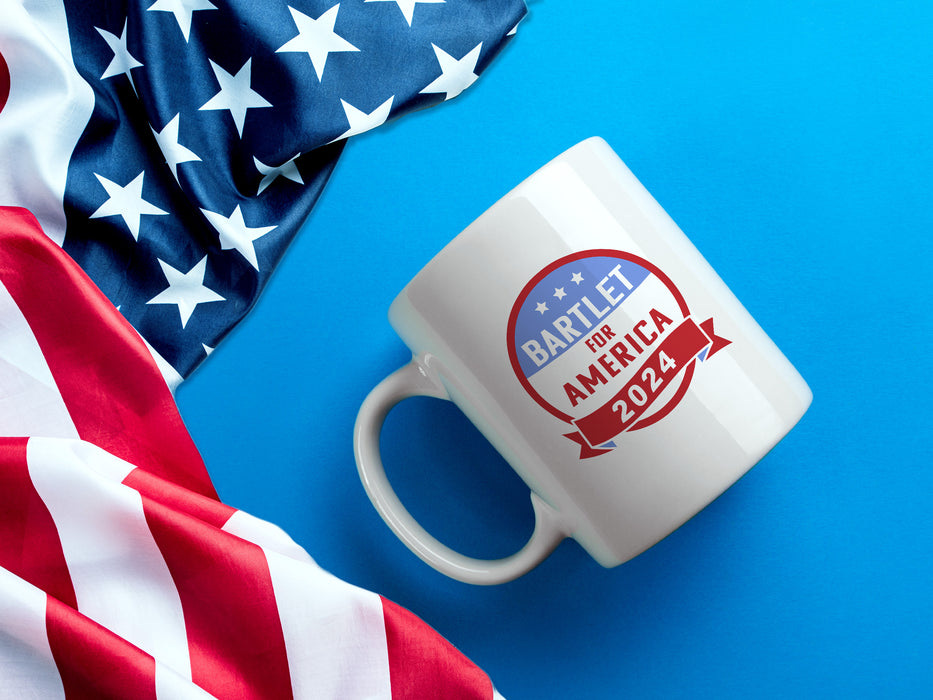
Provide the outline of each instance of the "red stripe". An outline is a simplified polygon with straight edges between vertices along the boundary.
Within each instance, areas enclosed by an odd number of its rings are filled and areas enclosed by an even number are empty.
[[[32,483],[28,471],[26,438],[0,438],[0,566],[47,593],[46,626],[50,647],[68,699],[97,698],[155,698],[154,672],[155,664],[151,657],[78,612],[75,593],[53,518]]]
[[[220,529],[237,510],[217,500],[201,495],[176,485],[141,469],[134,469],[121,483],[137,491],[145,497],[177,512],[186,514]]]
[[[0,438],[0,525],[0,565],[69,607],[77,607],[75,594],[56,526],[50,513],[32,484],[28,471],[26,438]]]
[[[179,595],[185,618],[193,682],[216,696],[248,700],[252,698],[289,699],[292,695],[285,643],[267,562],[261,548],[144,495],[143,504],[148,526],[171,573]]]
[[[493,696],[493,686],[488,676],[434,630],[412,613],[382,597],[389,659],[391,694],[393,700],[422,700],[426,698],[442,698],[446,700],[490,700]]]
[[[218,498],[200,456],[179,415],[172,396],[142,339],[70,257],[43,234],[35,218],[25,209],[0,206],[0,278],[26,318],[40,346],[80,437],[135,465],[199,493]]]
[[[155,699],[155,662],[153,657],[61,602],[50,597],[47,604],[46,623],[50,646],[61,676],[67,700],[102,700],[110,698],[117,700],[140,700]]]

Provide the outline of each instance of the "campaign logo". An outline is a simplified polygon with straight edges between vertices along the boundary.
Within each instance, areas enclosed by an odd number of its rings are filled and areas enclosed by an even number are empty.
[[[540,406],[575,429],[564,435],[580,445],[580,459],[601,455],[615,447],[613,440],[624,433],[648,427],[671,413],[686,393],[698,365],[732,342],[714,334],[712,318],[696,323],[682,294],[668,277],[653,264],[637,256],[616,250],[590,250],[563,257],[539,272],[524,288],[512,308],[507,333],[510,362],[521,385]]]

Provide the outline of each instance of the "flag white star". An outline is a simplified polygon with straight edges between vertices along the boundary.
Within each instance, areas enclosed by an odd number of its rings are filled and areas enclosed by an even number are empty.
[[[132,77],[130,72],[133,68],[142,67],[144,64],[135,59],[129,52],[127,45],[127,21],[125,21],[120,38],[108,31],[94,27],[106,42],[115,55],[101,76],[101,80],[120,75],[126,75],[133,85]]]
[[[559,300],[562,300],[566,294],[565,290],[562,286],[561,288],[555,288],[554,296]]]
[[[238,203],[229,217],[203,209],[201,211],[218,233],[222,250],[236,249],[258,272],[259,267],[254,245],[254,241],[276,228],[276,226],[254,227],[247,227]]]
[[[412,26],[413,14],[415,5],[419,3],[425,4],[434,3],[444,3],[446,0],[365,0],[365,2],[395,2],[398,6],[410,27]]]
[[[139,236],[141,215],[166,215],[166,212],[143,199],[142,192],[145,171],[141,171],[128,185],[121,186],[95,172],[95,176],[106,191],[109,197],[89,218],[99,218],[111,216],[121,216],[133,237],[138,241]]]
[[[354,52],[360,50],[335,33],[334,29],[339,9],[339,2],[325,12],[317,19],[313,19],[307,15],[289,6],[288,8],[298,31],[298,35],[279,48],[276,52],[307,52],[320,82],[329,53],[336,52]]]
[[[185,38],[185,43],[188,43],[188,36],[191,32],[191,15],[200,10],[217,10],[208,0],[157,0],[148,7],[148,12],[170,12],[174,15],[182,34]]]
[[[362,133],[385,123],[389,116],[394,97],[394,95],[370,113],[363,112],[341,98],[341,102],[350,128],[331,142],[338,141]]]
[[[150,304],[172,304],[177,305],[180,316],[182,328],[184,328],[197,306],[202,303],[218,301],[226,301],[223,297],[205,286],[203,282],[206,271],[207,257],[206,255],[187,272],[183,273],[162,260],[157,259],[170,286],[145,303]]]
[[[156,132],[154,128],[150,127],[161,151],[165,157],[166,161],[176,180],[178,180],[177,167],[180,163],[197,161],[201,161],[200,157],[192,151],[179,143],[179,131],[180,115],[176,114],[161,132]]]
[[[217,8],[208,0],[157,0],[148,9],[148,11],[158,11],[171,12],[174,16],[183,34],[186,43],[188,43],[193,12],[201,10],[216,10]]]
[[[247,110],[251,108],[262,108],[273,107],[269,102],[251,88],[251,57],[241,68],[236,75],[232,75],[211,60],[210,63],[221,89],[218,93],[202,106],[199,110],[229,110],[237,128],[238,134],[241,138]]]
[[[578,285],[583,281],[583,277],[581,273],[577,272],[572,274],[571,281]]]
[[[536,311],[543,315],[548,309],[547,305],[543,302],[539,302],[536,307]]]
[[[446,93],[445,100],[454,98],[475,82],[478,76],[475,72],[481,49],[482,42],[460,59],[455,59],[437,46],[432,44],[437,59],[443,74],[419,92],[422,94],[431,93]]]
[[[301,154],[297,154],[280,166],[270,166],[263,163],[254,156],[253,158],[256,168],[263,176],[258,189],[257,195],[263,192],[277,177],[281,176],[300,184],[305,184],[295,162]]]

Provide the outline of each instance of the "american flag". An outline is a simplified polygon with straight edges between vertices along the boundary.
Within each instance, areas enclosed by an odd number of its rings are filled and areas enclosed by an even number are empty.
[[[325,572],[281,530],[222,503],[176,409],[172,391],[248,311],[324,186],[347,139],[401,114],[452,98],[470,85],[508,39],[524,12],[522,0],[363,0],[224,3],[218,0],[87,1],[11,0],[0,13],[0,697],[241,698],[496,698],[490,679],[418,618],[376,594],[350,585]]]
[[[167,363],[186,377],[250,307],[325,185],[348,137],[370,129],[404,113],[453,98],[471,84],[504,43],[524,12],[522,0],[367,0],[222,3],[218,0],[156,0],[152,2],[14,2],[3,7],[0,47],[13,78],[0,123],[0,204],[29,207],[48,235],[65,248]]]

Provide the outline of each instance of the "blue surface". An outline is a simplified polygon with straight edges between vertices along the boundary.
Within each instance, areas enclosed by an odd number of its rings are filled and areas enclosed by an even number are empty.
[[[556,2],[534,2],[517,38],[474,88],[454,101],[358,138],[349,145],[323,197],[254,313],[179,391],[180,408],[225,501],[281,525],[328,570],[412,609],[485,669],[508,699],[691,697],[930,697],[933,693],[933,475],[930,463],[930,283],[933,224],[933,3],[923,0],[896,2]],[[565,148],[590,135],[603,135],[685,231],[810,383],[816,399],[801,423],[768,457],[708,508],[650,551],[611,571],[600,567],[568,540],[540,568],[512,583],[487,589],[454,582],[428,568],[398,542],[371,507],[358,481],[351,451],[351,430],[359,404],[372,386],[409,357],[385,319],[389,302],[442,245],[521,179]],[[423,398],[394,410],[384,432],[385,460],[400,495],[426,527],[454,546],[480,556],[508,555],[530,535],[532,520],[526,489],[454,408]]]

